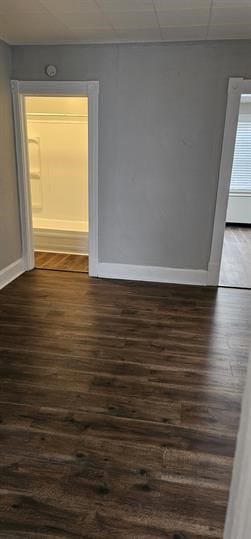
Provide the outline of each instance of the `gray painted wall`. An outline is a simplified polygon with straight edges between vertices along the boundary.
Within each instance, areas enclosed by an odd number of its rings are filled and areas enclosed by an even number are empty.
[[[16,165],[15,156],[11,96],[10,91],[11,59],[11,51],[9,47],[0,41],[0,270],[4,268],[21,257],[20,227],[19,220],[19,213],[17,193]]]
[[[197,269],[207,269],[210,252],[226,104],[228,78],[234,76],[251,77],[251,42],[246,41],[202,43],[68,46],[26,46],[13,48],[13,78],[28,80],[45,80],[44,67],[51,62],[58,66],[58,80],[100,80],[99,181],[100,211],[100,257],[102,261]]]

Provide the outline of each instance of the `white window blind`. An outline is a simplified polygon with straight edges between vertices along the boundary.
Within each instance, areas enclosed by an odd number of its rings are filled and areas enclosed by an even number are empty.
[[[249,114],[249,119],[245,118],[245,120],[240,118],[238,124],[232,171],[230,188],[230,192],[251,192],[251,118]]]

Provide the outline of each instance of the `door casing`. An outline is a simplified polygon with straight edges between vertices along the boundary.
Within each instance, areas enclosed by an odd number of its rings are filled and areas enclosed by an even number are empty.
[[[24,98],[27,96],[59,96],[70,97],[75,96],[88,98],[88,197],[89,229],[88,239],[89,247],[89,276],[97,276],[98,260],[98,107],[99,85],[99,81],[24,81],[12,80],[11,84],[13,99],[14,120],[15,132],[18,183],[21,229],[22,254],[25,270],[30,270],[34,268],[34,255],[33,242],[32,219],[31,198],[29,177],[25,106]]]
[[[208,285],[219,286],[220,270],[226,218],[229,196],[232,168],[239,114],[241,94],[251,94],[251,80],[247,80],[242,78],[229,78],[228,94],[224,132],[222,148],[217,196],[215,210],[213,232],[210,257],[208,267]]]

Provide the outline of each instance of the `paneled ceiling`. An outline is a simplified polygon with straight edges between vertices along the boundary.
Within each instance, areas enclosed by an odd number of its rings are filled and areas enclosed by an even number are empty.
[[[0,38],[12,44],[81,43],[151,42],[158,41],[183,41],[229,39],[251,39],[251,0],[0,0]]]

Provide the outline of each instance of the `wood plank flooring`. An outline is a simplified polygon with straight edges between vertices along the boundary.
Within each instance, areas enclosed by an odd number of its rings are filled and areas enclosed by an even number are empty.
[[[88,256],[84,255],[67,254],[61,253],[43,252],[37,251],[34,253],[35,257],[35,267],[38,269],[45,269],[67,271],[71,271],[88,273]]]
[[[78,539],[174,539],[180,531],[188,539],[223,539],[223,530],[247,359],[250,330],[251,291],[184,286],[174,286],[91,279],[86,274],[35,270],[23,275],[0,292],[0,468],[0,537],[15,539]]]
[[[234,286],[246,288],[251,288],[251,227],[231,226],[227,225],[225,230],[220,277],[220,285],[225,286],[234,287]]]

